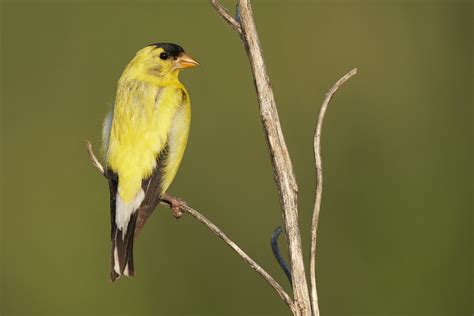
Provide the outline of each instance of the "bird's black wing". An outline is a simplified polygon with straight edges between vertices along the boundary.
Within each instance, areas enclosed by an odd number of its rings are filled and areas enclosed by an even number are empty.
[[[138,210],[137,209],[138,217],[137,222],[135,228],[135,239],[136,239],[148,219],[149,218],[160,201],[164,193],[161,185],[163,177],[164,169],[167,160],[169,147],[167,143],[160,152],[157,157],[157,164],[152,174],[149,178],[142,180],[142,188],[145,193],[145,197]]]

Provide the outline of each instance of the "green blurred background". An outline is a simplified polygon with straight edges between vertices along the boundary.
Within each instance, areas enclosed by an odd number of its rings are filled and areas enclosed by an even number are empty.
[[[182,166],[170,190],[213,220],[289,290],[288,283],[272,256],[268,241],[273,229],[282,222],[247,58],[238,38],[205,1],[3,1],[1,17],[2,53],[1,116],[2,147],[1,286],[0,315],[288,315],[288,310],[269,286],[224,244],[191,217],[175,221],[167,208],[159,207],[135,247],[137,277],[109,284],[109,218],[107,182],[91,167],[83,142],[88,137],[98,149],[102,120],[114,99],[116,83],[125,65],[139,48],[156,41],[177,42],[202,63],[199,68],[184,72],[181,77],[190,92],[193,108],[192,134]],[[473,313],[472,171],[473,1],[366,1],[254,1],[254,11],[284,130],[300,188],[300,217],[306,256],[309,251],[309,228],[315,183],[312,142],[315,117],[326,91],[344,73],[356,66],[360,72],[340,90],[331,104],[323,132],[323,156],[326,180],[319,234],[318,286],[322,315],[469,315]],[[223,1],[228,8],[234,8],[234,1]]]

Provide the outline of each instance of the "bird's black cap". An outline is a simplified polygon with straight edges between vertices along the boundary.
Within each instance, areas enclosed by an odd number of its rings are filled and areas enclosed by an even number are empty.
[[[168,54],[174,58],[178,57],[180,54],[184,52],[184,49],[180,46],[176,44],[170,43],[153,43],[155,44],[151,44],[148,46],[153,46],[157,48],[163,48]]]

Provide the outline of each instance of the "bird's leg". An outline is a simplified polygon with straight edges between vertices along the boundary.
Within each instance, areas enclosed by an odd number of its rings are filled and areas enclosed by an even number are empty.
[[[162,196],[162,200],[169,204],[171,209],[172,209],[173,216],[175,219],[179,219],[183,214],[182,210],[181,212],[181,207],[186,205],[186,202],[180,198],[179,197],[175,197],[166,193]]]

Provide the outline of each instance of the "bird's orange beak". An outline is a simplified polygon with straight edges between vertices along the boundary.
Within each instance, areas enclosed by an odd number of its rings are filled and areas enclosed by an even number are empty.
[[[194,59],[185,53],[181,53],[177,58],[175,62],[174,68],[177,69],[181,69],[199,66],[199,63]]]

